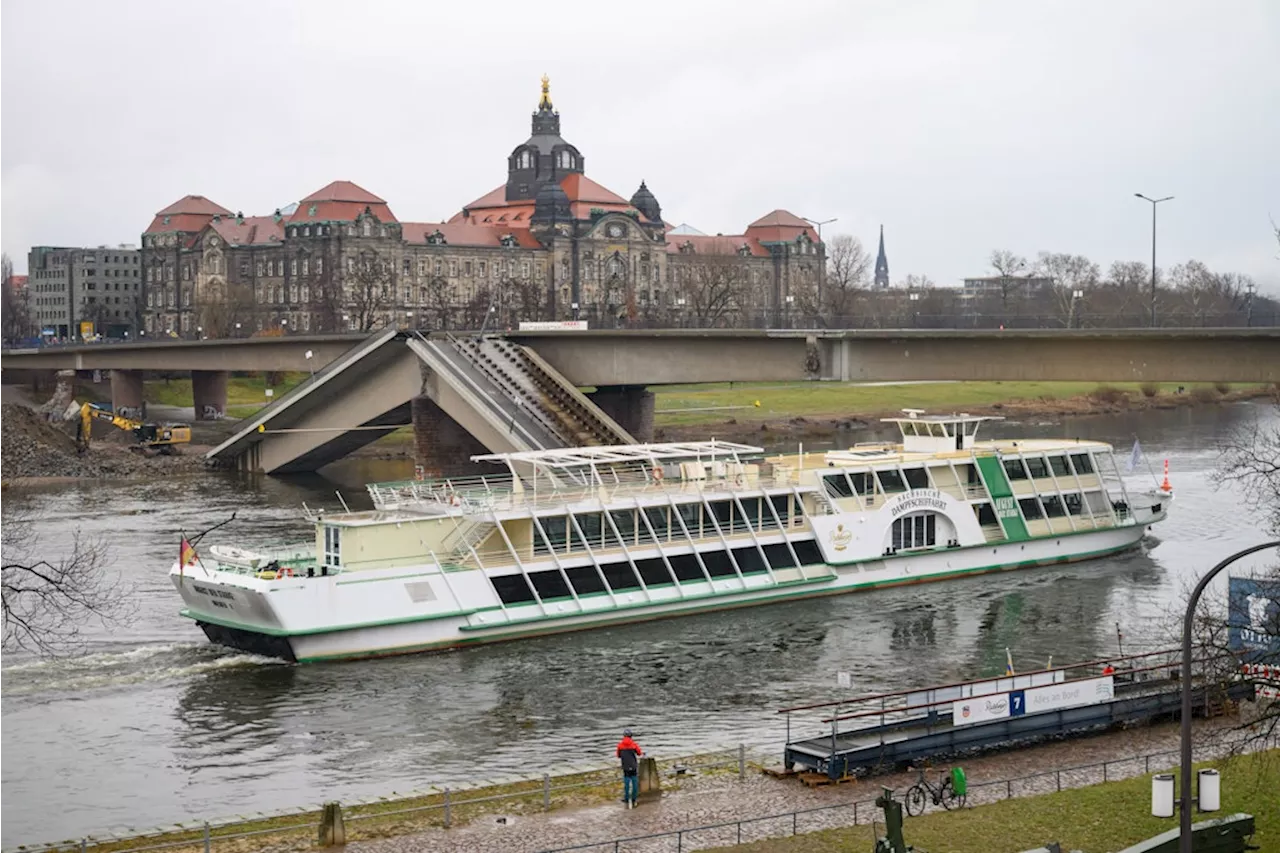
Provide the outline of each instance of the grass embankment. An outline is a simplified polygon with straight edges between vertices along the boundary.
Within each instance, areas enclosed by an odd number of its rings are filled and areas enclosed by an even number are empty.
[[[1177,820],[1151,817],[1151,775],[1126,780],[1033,797],[1008,800],[955,812],[939,812],[905,820],[904,835],[908,844],[928,853],[1012,853],[1058,841],[1063,849],[1099,853],[1121,849],[1177,827]],[[1262,850],[1280,850],[1280,809],[1277,792],[1280,788],[1280,749],[1206,764],[1221,770],[1221,811],[1195,816],[1195,822],[1242,812],[1254,815],[1256,831],[1252,843]],[[862,853],[874,844],[871,826],[841,828],[746,844],[731,848],[737,853]]]
[[[343,807],[347,842],[398,837],[444,825],[444,795],[441,791],[423,795],[404,796],[394,793],[375,802]],[[257,818],[211,828],[212,848],[225,853],[249,853],[267,848],[277,852],[314,849],[322,812],[318,810]],[[450,825],[461,826],[492,814],[517,815],[544,812],[544,782],[534,779],[456,789],[450,791]],[[550,810],[617,802],[621,790],[617,769],[611,768],[551,777]],[[177,853],[203,850],[203,825],[193,821],[156,834],[119,841],[96,841],[91,836],[85,849],[100,853],[130,850],[137,847],[190,841],[192,845],[166,848]],[[737,768],[697,766],[701,763],[723,762],[724,754],[710,754],[681,759],[679,763],[696,768],[699,775],[737,774]],[[682,777],[663,777],[663,791],[679,790]],[[251,832],[262,833],[243,838],[228,837]],[[410,814],[392,814],[412,809],[428,809]],[[748,763],[749,772],[759,772],[759,765]],[[78,845],[80,839],[72,839],[67,844]]]
[[[301,383],[309,374],[302,372],[283,372],[276,374],[277,382],[268,387],[263,374],[228,377],[227,396],[227,414],[232,417],[245,417],[263,407],[268,401],[264,391],[271,386],[275,395],[272,399],[280,397]],[[143,398],[148,404],[181,407],[193,407],[192,381],[189,376],[184,378],[163,378],[147,379],[144,383]],[[105,381],[96,385],[86,384],[77,388],[77,397],[102,402],[110,402],[110,384]]]
[[[1075,408],[1108,407],[1127,403],[1157,405],[1185,401],[1210,402],[1233,390],[1230,386],[1181,383],[1009,382],[991,381],[879,385],[827,382],[791,383],[746,383],[670,386],[655,389],[656,424],[663,427],[690,426],[720,423],[732,418],[739,422],[761,422],[773,419],[798,417],[836,419],[890,413],[905,407],[920,408],[932,412],[948,412],[970,408],[996,408],[1018,403],[1059,404],[1076,400]],[[1263,386],[1239,386],[1238,390],[1261,390]],[[682,413],[680,409],[714,409]],[[1185,394],[1175,394],[1183,386]],[[717,408],[743,407],[735,410]]]

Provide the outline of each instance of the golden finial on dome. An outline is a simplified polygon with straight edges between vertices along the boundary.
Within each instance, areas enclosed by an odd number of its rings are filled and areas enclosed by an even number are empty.
[[[550,83],[548,75],[544,74],[541,79],[541,97],[539,103],[539,109],[552,109],[552,104],[550,96]]]

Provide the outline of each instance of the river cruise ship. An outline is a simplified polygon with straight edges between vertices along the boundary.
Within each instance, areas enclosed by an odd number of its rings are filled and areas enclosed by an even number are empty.
[[[262,551],[216,544],[170,574],[190,617],[214,643],[298,662],[348,659],[443,649],[723,609],[1082,560],[1118,552],[1138,543],[1150,525],[1165,518],[1173,496],[1167,487],[1131,494],[1117,468],[1110,445],[1094,441],[1044,439],[976,440],[980,425],[995,418],[965,415],[931,416],[909,409],[903,417],[886,419],[900,428],[901,441],[826,452],[767,454],[760,448],[721,441],[585,447],[476,456],[475,461],[501,467],[493,476],[369,484],[373,510],[312,514],[314,543]]]

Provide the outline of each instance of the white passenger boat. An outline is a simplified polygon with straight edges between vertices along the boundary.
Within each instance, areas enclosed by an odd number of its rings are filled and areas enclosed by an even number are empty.
[[[898,425],[902,441],[820,453],[766,455],[760,448],[719,441],[576,448],[475,456],[506,470],[493,476],[370,484],[374,510],[313,515],[315,542],[271,551],[214,546],[193,565],[172,567],[171,576],[190,616],[215,643],[296,661],[321,661],[437,650],[650,619],[1094,558],[1133,547],[1152,523],[1165,519],[1173,494],[1166,488],[1130,495],[1116,466],[1110,445],[1094,441],[1032,439],[976,441],[979,426],[992,418],[965,415],[927,416],[912,410],[888,421]]]

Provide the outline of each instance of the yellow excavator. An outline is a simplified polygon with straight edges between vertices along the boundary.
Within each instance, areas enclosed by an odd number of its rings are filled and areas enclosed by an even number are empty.
[[[86,452],[90,445],[92,424],[94,420],[103,420],[122,430],[131,432],[138,443],[137,449],[147,453],[171,454],[175,445],[189,443],[191,439],[191,431],[188,424],[165,424],[145,423],[118,415],[110,406],[85,402],[81,407],[77,435],[77,447],[80,453]]]

